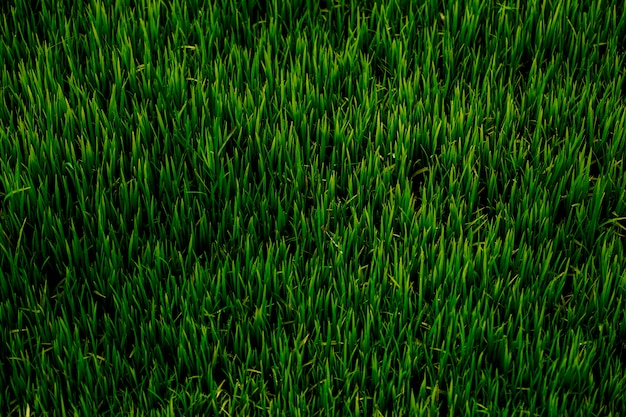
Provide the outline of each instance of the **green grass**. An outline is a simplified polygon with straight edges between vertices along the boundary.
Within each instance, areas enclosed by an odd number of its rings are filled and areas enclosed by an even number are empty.
[[[18,0],[0,9],[0,416],[148,416],[249,415],[374,416],[617,416],[626,409],[626,175],[623,164],[626,153],[626,17],[622,1],[407,1],[315,2],[199,1],[33,2]]]

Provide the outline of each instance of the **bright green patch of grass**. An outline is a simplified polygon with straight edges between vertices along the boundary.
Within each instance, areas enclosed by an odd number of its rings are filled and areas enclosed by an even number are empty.
[[[0,167],[0,415],[72,415],[266,415],[365,416],[450,415],[609,416],[625,410],[626,312],[626,207],[625,14],[621,2],[434,2],[265,2],[191,1],[43,2],[40,6],[19,0],[1,10]]]

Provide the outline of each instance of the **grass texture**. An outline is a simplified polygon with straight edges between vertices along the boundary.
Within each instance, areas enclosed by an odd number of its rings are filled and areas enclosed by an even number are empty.
[[[36,1],[17,0],[0,11],[0,416],[43,416],[617,416],[626,409],[626,177],[624,166],[626,151],[626,17],[622,1],[434,1],[312,1],[198,0]]]

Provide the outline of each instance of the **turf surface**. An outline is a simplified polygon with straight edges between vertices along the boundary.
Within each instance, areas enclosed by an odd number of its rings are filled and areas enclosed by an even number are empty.
[[[626,284],[625,63],[626,15],[621,1],[269,1],[15,1],[0,11],[0,416],[239,416],[250,415],[321,416],[619,416],[626,408]]]

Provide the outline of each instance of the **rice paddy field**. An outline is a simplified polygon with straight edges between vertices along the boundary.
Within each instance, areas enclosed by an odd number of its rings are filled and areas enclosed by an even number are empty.
[[[626,416],[626,99],[626,18],[623,1],[476,1],[312,1],[198,0],[36,1],[16,0],[0,7],[0,416]]]

